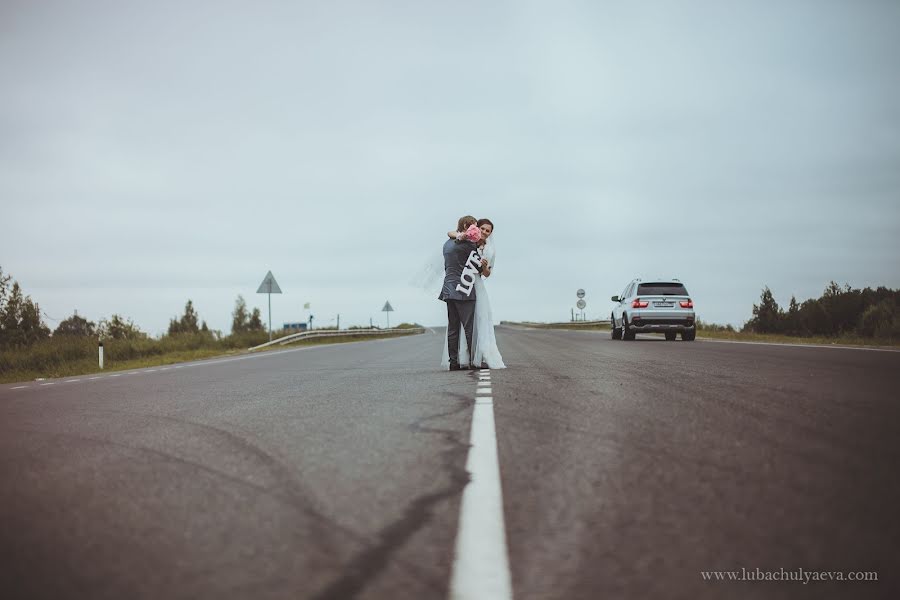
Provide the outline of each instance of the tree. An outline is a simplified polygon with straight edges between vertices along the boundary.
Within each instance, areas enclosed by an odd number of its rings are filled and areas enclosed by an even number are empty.
[[[796,335],[800,332],[800,320],[799,316],[800,306],[795,297],[792,295],[787,313],[784,319],[784,332],[789,334]]]
[[[3,311],[9,291],[9,281],[11,280],[11,276],[8,275],[4,276],[3,271],[1,266],[0,269],[0,314]]]
[[[19,320],[24,300],[18,282],[15,282],[9,292],[5,294],[3,310],[0,314],[0,328],[5,334],[8,339],[12,339],[19,328]]]
[[[232,334],[244,333],[248,328],[248,315],[246,302],[242,296],[238,295],[235,304],[235,308],[232,314]]]
[[[101,338],[110,339],[145,339],[148,335],[143,332],[129,319],[127,320],[119,315],[113,314],[109,320],[101,319],[98,328],[98,333]]]
[[[19,326],[22,336],[25,345],[30,345],[40,340],[50,337],[50,330],[42,321],[39,305],[32,301],[30,297],[26,297],[24,302],[23,302]]]
[[[60,322],[52,336],[69,336],[92,337],[96,335],[96,324],[80,316],[76,314]]]
[[[752,310],[754,317],[745,324],[744,329],[758,333],[777,333],[781,330],[784,313],[780,308],[774,298],[770,289],[766,286],[762,292],[759,305],[754,304]]]
[[[261,320],[261,313],[259,308],[254,308],[248,324],[247,331],[263,331],[266,329],[264,325]]]
[[[861,317],[858,332],[861,336],[883,338],[895,338],[900,337],[900,311],[896,302],[892,299],[887,298],[878,303],[868,307]]]
[[[8,283],[12,279],[8,276],[4,277],[0,270],[0,347],[24,347],[49,336],[50,330],[42,321],[39,305],[28,296],[24,295],[18,282],[14,281],[12,287],[8,288]]]
[[[833,335],[851,331],[856,327],[860,317],[866,308],[863,304],[861,291],[852,289],[848,283],[842,287],[832,280],[819,300],[828,316],[830,321],[828,330],[822,333]]]
[[[168,332],[169,335],[185,334],[196,334],[200,332],[198,324],[198,316],[193,306],[192,300],[189,299],[185,306],[185,311],[180,319],[173,318],[170,321]]]

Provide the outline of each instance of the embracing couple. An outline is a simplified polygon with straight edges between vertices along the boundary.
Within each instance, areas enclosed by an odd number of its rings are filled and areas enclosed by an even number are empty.
[[[448,238],[443,247],[445,277],[439,299],[446,303],[448,315],[447,342],[444,347],[442,366],[451,370],[486,368],[498,369],[506,367],[497,347],[490,304],[484,280],[492,274],[496,254],[491,238],[495,225],[488,219],[477,220],[468,215],[459,219],[456,231],[448,232]]]

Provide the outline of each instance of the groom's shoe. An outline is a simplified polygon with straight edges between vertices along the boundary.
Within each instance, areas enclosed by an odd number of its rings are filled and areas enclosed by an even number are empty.
[[[462,368],[459,364],[450,364],[449,369],[450,371],[454,371],[463,370],[463,366]]]

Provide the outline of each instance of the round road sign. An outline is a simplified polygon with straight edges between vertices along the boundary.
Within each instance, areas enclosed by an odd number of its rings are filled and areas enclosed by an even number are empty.
[[[582,310],[586,307],[586,303],[583,299],[579,299],[576,305],[580,310]]]
[[[585,297],[585,290],[583,289],[578,289],[576,293],[577,297],[580,299]]]

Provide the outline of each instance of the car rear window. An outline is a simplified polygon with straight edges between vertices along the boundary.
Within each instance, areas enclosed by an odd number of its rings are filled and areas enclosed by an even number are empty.
[[[683,284],[666,282],[660,282],[658,283],[642,283],[638,285],[637,296],[646,295],[689,295]]]

